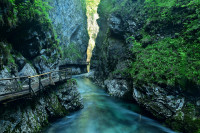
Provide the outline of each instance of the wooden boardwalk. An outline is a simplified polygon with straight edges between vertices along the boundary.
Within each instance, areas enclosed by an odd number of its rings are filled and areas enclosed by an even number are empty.
[[[0,79],[0,81],[14,81],[17,83],[13,85],[15,86],[10,87],[10,91],[11,90],[9,93],[1,94],[0,95],[0,103],[6,104],[6,103],[10,102],[27,97],[29,97],[37,95],[37,93],[42,91],[47,87],[51,85],[55,85],[55,83],[60,82],[66,81],[66,80],[71,78],[72,74],[72,69],[67,68],[69,69],[64,69],[50,72],[38,75],[21,77],[17,77],[4,79]],[[19,83],[23,80],[26,81],[24,85]],[[9,86],[8,87],[9,89]]]

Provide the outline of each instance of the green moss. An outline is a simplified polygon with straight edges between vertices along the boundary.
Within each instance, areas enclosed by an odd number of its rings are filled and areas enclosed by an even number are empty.
[[[11,45],[6,43],[0,42],[0,56],[1,54],[0,61],[1,69],[3,69],[3,65],[6,65],[4,66],[9,65],[13,65],[11,66],[16,67],[15,61],[12,54],[11,55],[12,47]]]
[[[132,34],[130,33],[124,35],[128,35],[126,41],[128,44],[132,44],[132,65],[129,72],[132,76],[134,83],[138,86],[146,84],[153,84],[163,86],[169,86],[178,87],[188,91],[191,90],[193,94],[197,92],[197,89],[200,84],[200,73],[199,69],[200,63],[199,61],[200,57],[200,25],[199,20],[200,8],[200,4],[199,0],[190,0],[192,1],[184,0],[180,1],[174,0],[169,1],[163,0],[148,0],[126,1],[106,0],[102,0],[99,6],[99,13],[102,21],[106,21],[112,13],[121,16],[122,20],[131,20],[135,22],[138,27]],[[196,108],[194,105],[190,106],[188,106],[185,110],[181,110],[174,119],[168,120],[168,124],[175,130],[180,131],[184,131],[188,133],[195,133],[199,132],[199,117],[198,119],[199,114],[195,114],[194,108]],[[100,59],[104,58],[100,67],[106,67],[106,64],[108,56],[107,50],[109,46],[107,39],[110,35],[105,32],[105,27],[102,22],[100,26],[104,32],[99,35],[99,38],[104,39],[98,49],[101,52],[97,52]],[[122,73],[118,70],[114,70],[112,74]],[[117,34],[113,37],[117,38]]]
[[[76,61],[82,58],[81,55],[80,48],[78,47],[79,46],[74,43],[70,43],[69,45],[64,47],[63,50],[63,59],[67,58],[71,60],[72,61]]]
[[[47,4],[49,3],[41,0],[36,0],[32,2],[29,0],[28,1],[17,4],[16,7],[18,11],[18,17],[19,17],[21,21],[30,21],[35,20],[33,21],[38,21],[45,26],[46,24],[46,26],[50,26],[51,25],[51,21],[49,17],[48,10],[52,8]]]
[[[186,133],[199,133],[200,129],[200,119],[194,119],[188,116],[185,116],[183,121],[177,120],[167,120],[168,125],[169,125],[171,126],[173,130],[178,131],[184,131]]]
[[[182,79],[185,77],[188,79],[192,80],[196,79],[196,83],[200,83],[199,77],[200,77],[199,73],[194,74],[194,70],[195,68],[197,72],[198,67],[195,62],[193,65],[193,63],[189,64],[188,62],[190,62],[195,59],[188,57],[190,51],[188,51],[187,47],[182,47],[183,45],[187,46],[182,38],[174,39],[166,38],[166,39],[147,47],[146,49],[142,48],[142,44],[139,43],[135,41],[132,41],[133,45],[133,50],[132,50],[136,57],[136,61],[133,64],[131,73],[132,75],[138,82],[142,80],[146,82],[149,82],[153,83],[155,82],[160,83],[164,83],[170,85],[175,85],[176,81],[177,80],[180,84]],[[199,78],[194,78],[197,77]]]
[[[59,117],[60,117],[64,116],[68,113],[66,109],[62,106],[58,99],[58,98],[55,94],[51,95],[53,96],[53,102],[52,100],[50,106],[51,106],[54,112],[54,116],[52,117],[56,117],[54,118]]]
[[[159,1],[147,0],[143,3],[140,1],[133,3],[132,2],[133,8],[128,11],[123,11],[129,15],[133,9],[135,9],[134,7],[139,4],[138,8],[141,9],[137,12],[129,16],[140,16],[136,18],[140,19],[141,23],[144,22],[144,26],[139,30],[141,37],[136,39],[133,37],[134,35],[127,38],[126,42],[131,43],[133,46],[132,51],[134,55],[134,58],[131,70],[130,72],[135,82],[141,84],[145,83],[149,83],[164,84],[173,86],[178,85],[184,89],[188,89],[195,88],[194,86],[200,85],[200,72],[198,68],[200,64],[199,60],[200,58],[200,47],[199,36],[200,26],[199,21],[200,3],[196,1],[186,1],[176,2],[175,0],[169,1],[157,0]],[[121,10],[112,10],[109,12],[119,12]],[[163,34],[162,39],[156,35],[159,34]],[[117,2],[114,2],[112,5],[116,7]],[[130,2],[125,3],[120,3],[125,5]],[[140,15],[142,15],[144,19],[141,19]],[[172,37],[169,37],[170,36],[166,34],[171,34]],[[176,29],[176,25],[178,28],[180,25],[180,28]],[[166,32],[162,33],[162,30]],[[103,13],[105,11],[101,10]]]
[[[72,86],[73,84],[77,85],[77,81],[74,79],[69,79],[68,81],[67,79],[67,84],[68,86]]]
[[[195,116],[196,115],[196,111],[195,108],[196,108],[194,104],[188,103],[183,109],[182,111],[178,113],[178,115],[171,119],[167,119],[166,122],[171,126],[173,130],[180,131],[184,131],[186,133],[198,133],[200,130],[200,119]]]
[[[122,70],[119,70],[117,69],[112,72],[113,75],[118,75],[119,74],[123,76],[127,76],[129,74],[129,70],[130,69],[126,68]]]

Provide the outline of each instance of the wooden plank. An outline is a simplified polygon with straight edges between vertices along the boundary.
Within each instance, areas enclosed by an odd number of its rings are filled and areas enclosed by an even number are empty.
[[[33,76],[29,76],[19,77],[3,79],[1,80],[10,80],[24,78],[28,78],[29,80],[29,85],[25,86],[19,86],[22,87],[22,90],[8,93],[0,95],[0,100],[1,104],[3,102],[5,103],[14,101],[22,98],[27,97],[27,95],[31,95],[31,92],[38,93],[41,89],[41,85],[43,88],[51,85],[55,85],[55,83],[65,81],[66,79],[70,79],[72,74],[67,70],[71,70],[72,72],[72,69],[62,69],[64,70],[55,71],[42,74]],[[31,79],[35,77],[39,77],[39,82],[32,82]],[[55,72],[59,72],[60,74],[58,78],[58,76],[54,77],[51,74]],[[41,79],[41,76],[46,75],[49,74],[49,77],[45,78],[46,79]],[[67,73],[69,72],[69,77],[67,77]],[[62,77],[62,73],[64,74]]]
[[[28,78],[30,76],[21,76],[23,77],[18,77],[8,78],[0,79],[0,81],[7,80],[11,80],[24,78]]]

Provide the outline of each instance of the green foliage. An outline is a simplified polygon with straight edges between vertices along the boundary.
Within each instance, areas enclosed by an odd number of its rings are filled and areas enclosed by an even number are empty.
[[[141,38],[137,40],[132,36],[128,37],[125,42],[132,44],[132,52],[135,58],[134,58],[130,72],[136,84],[152,83],[159,84],[164,84],[174,86],[178,84],[185,89],[191,89],[190,83],[200,85],[200,72],[199,68],[200,64],[200,25],[199,21],[200,19],[199,15],[200,11],[200,2],[195,0],[189,1],[183,0],[185,1],[174,0],[170,1],[160,0],[145,0],[143,11],[138,12],[141,13],[145,12],[149,16],[143,20],[145,24],[140,30]],[[160,33],[162,28],[166,33],[169,28],[173,28],[173,25],[181,26],[176,31],[179,33],[174,33],[173,29],[169,34],[173,35],[174,34],[176,38],[165,37],[158,39],[157,34],[167,34],[165,33]]]
[[[132,40],[133,46],[132,52],[133,52],[136,58],[135,62],[133,62],[131,72],[133,78],[136,83],[152,83],[165,84],[174,86],[178,81],[178,84],[183,85],[182,87],[186,89],[186,87],[182,80],[185,79],[191,80],[198,84],[200,84],[200,79],[199,62],[200,61],[195,58],[199,58],[199,54],[198,53],[200,53],[199,44],[187,44],[181,37],[176,39],[167,38],[163,40],[151,45],[146,48],[143,48],[141,44],[135,40]],[[199,49],[198,50],[196,55],[194,56],[190,56],[191,52],[191,51],[187,49],[192,46],[193,46]],[[131,39],[135,39],[133,38],[131,37]],[[130,42],[130,37],[129,40]]]
[[[199,11],[200,13],[200,2],[197,0],[188,1],[186,0],[180,1],[182,0],[172,0],[168,1],[164,0],[145,0],[145,4],[144,9],[145,10],[147,11],[149,16],[148,21],[148,22],[155,21],[161,22],[167,25],[171,24],[176,25],[184,24],[185,28],[186,28],[185,33],[191,32],[195,30],[199,30],[200,26],[199,20],[200,18]],[[156,22],[157,26],[161,26],[163,27],[165,25],[157,25],[160,23],[157,23]],[[190,38],[192,36],[191,34]]]
[[[129,74],[129,69],[121,70],[117,70],[119,69],[115,70],[112,72],[112,75],[116,75],[127,76],[128,72]]]
[[[69,45],[63,48],[63,59],[66,59],[67,58],[71,60],[72,61],[76,61],[82,58],[81,56],[81,52],[79,50],[78,46],[74,43],[70,43]]]
[[[49,18],[48,10],[52,8],[52,7],[48,5],[48,2],[45,2],[41,0],[35,0],[32,2],[28,0],[29,1],[26,1],[17,5],[16,7],[18,11],[18,17],[19,17],[21,21],[38,21],[42,24],[48,25],[51,24],[51,20]]]
[[[13,27],[15,27],[18,20],[17,17],[17,13],[18,13],[15,7],[15,0],[4,0],[0,1],[1,8],[5,9],[6,7],[6,10],[2,11],[4,12],[0,14],[0,26]]]
[[[5,44],[7,43],[0,42],[0,69],[2,69],[3,65],[15,65],[15,61],[11,53],[12,48],[10,44]]]
[[[111,13],[120,11],[120,14],[123,15],[127,14],[128,11],[132,9],[131,8],[130,6],[126,6],[134,2],[130,1],[131,0],[116,1],[118,0],[102,0],[99,7],[100,9],[97,11],[103,16],[108,17]]]
[[[174,117],[175,121],[172,119],[173,120],[168,119],[166,122],[175,130],[177,131],[181,131],[181,130],[188,133],[199,133],[200,129],[200,119],[196,117],[193,116],[196,114],[195,108],[196,108],[194,104],[187,103],[186,106],[181,114],[183,115],[179,115]]]
[[[160,84],[173,85],[171,86],[179,85],[185,89],[191,89],[192,86],[187,84],[190,83],[200,85],[200,72],[199,68],[200,64],[200,22],[199,24],[200,16],[200,0],[193,0],[189,1],[185,0],[172,0],[168,1],[164,0],[147,0],[129,1],[105,0],[101,2],[99,8],[99,12],[102,16],[106,18],[112,13],[118,13],[122,16],[126,15],[125,16],[136,21],[137,22],[138,20],[143,27],[135,32],[140,33],[141,37],[137,38],[137,41],[134,37],[133,38],[134,34],[126,39],[126,43],[131,43],[133,47],[132,50],[134,57],[130,73],[134,79],[133,81],[137,84],[151,83]],[[132,5],[134,6],[127,6]]]
[[[71,86],[75,84],[76,85],[77,85],[77,81],[74,79],[71,79],[67,80],[67,85],[73,87]]]
[[[113,7],[112,2],[114,0],[107,1],[109,0],[103,0],[105,1],[101,1],[99,7],[98,13],[101,14],[101,15],[106,17],[110,15],[108,14],[110,14]]]

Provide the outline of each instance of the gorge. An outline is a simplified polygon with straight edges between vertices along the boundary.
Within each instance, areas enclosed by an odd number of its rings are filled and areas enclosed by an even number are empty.
[[[200,58],[200,0],[194,0],[189,1],[183,0],[77,0],[0,0],[0,99],[4,94],[16,91],[23,91],[23,87],[16,89],[15,85],[24,86],[28,84],[28,81],[23,79],[13,80],[2,80],[2,79],[26,76],[32,76],[59,70],[63,66],[72,68],[72,75],[82,74],[82,70],[78,67],[73,67],[71,64],[89,63],[87,69],[89,73],[78,76],[73,76],[65,82],[49,86],[40,94],[26,98],[11,101],[7,103],[0,102],[0,133],[31,132],[57,132],[112,133],[130,132],[147,133],[160,133],[171,132],[196,133],[200,132]],[[33,82],[38,82],[39,78],[35,77]],[[59,73],[52,76],[58,77]]]

